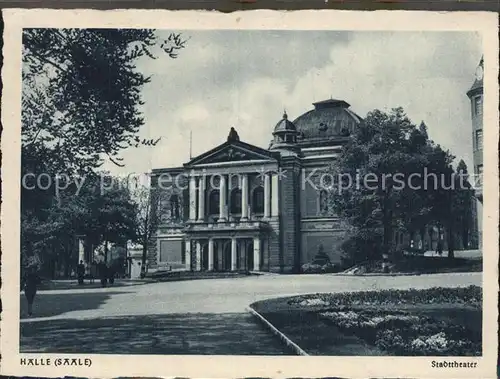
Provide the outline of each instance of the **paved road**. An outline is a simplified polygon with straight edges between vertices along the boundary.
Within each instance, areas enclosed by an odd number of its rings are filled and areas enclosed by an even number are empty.
[[[34,309],[35,318],[21,319],[20,348],[22,352],[70,353],[170,354],[265,355],[291,354],[276,337],[272,335],[246,311],[246,307],[254,301],[289,295],[323,292],[337,292],[399,288],[427,288],[437,286],[455,287],[481,284],[481,273],[455,274],[395,277],[357,277],[326,275],[289,276],[267,275],[230,279],[218,279],[160,283],[100,289],[86,289],[54,291],[41,291],[37,296]],[[25,314],[25,299],[21,298],[21,314]]]
[[[294,355],[293,351],[286,348],[280,340],[259,323],[248,313],[210,314],[178,314],[116,317],[110,318],[75,320],[62,319],[21,324],[20,352],[41,353],[119,354],[178,354],[187,355],[191,354],[206,355],[210,354],[221,355]]]
[[[289,295],[324,292],[341,292],[386,289],[428,288],[437,286],[452,287],[475,285],[481,285],[483,273],[461,273],[459,274],[440,274],[413,276],[373,276],[369,277],[325,275],[267,275],[228,279],[215,279],[159,283],[103,289],[87,289],[52,291],[41,291],[37,296],[34,309],[35,318],[20,320],[30,322],[38,320],[71,319],[79,319],[137,315],[203,313],[217,314],[224,313],[243,313],[248,305],[254,301]],[[22,299],[22,314],[26,302]]]

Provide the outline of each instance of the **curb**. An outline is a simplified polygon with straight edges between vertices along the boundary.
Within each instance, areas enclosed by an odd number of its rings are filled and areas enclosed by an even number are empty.
[[[417,273],[370,273],[358,274],[340,273],[336,273],[332,275],[334,276],[351,277],[361,277],[378,276],[382,276],[386,277],[389,276],[393,277],[400,276],[416,276],[425,275],[427,274]]]
[[[272,333],[279,337],[282,341],[298,355],[303,356],[310,356],[289,338],[285,334],[280,331],[259,313],[249,306],[246,310],[265,324],[264,325],[270,329]]]

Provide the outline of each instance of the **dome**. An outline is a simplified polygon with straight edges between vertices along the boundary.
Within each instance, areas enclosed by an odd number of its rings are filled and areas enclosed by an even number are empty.
[[[287,132],[291,132],[295,133],[296,132],[296,128],[294,124],[290,121],[288,119],[287,113],[285,112],[282,119],[276,125],[274,129],[274,133]]]
[[[299,149],[296,147],[297,137],[297,133],[295,125],[290,121],[288,119],[286,112],[284,112],[282,120],[277,123],[274,129],[273,134],[273,140],[272,140],[269,148],[272,150],[278,150],[282,152],[282,154],[288,154],[290,153],[295,154],[295,151]]]
[[[350,105],[343,100],[330,99],[314,103],[314,109],[307,112],[297,118],[293,123],[297,131],[299,143],[329,142],[345,140],[349,136],[352,131],[363,119],[349,109]]]

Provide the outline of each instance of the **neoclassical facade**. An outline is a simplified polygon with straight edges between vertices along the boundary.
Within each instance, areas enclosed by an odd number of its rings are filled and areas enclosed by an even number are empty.
[[[181,167],[156,169],[152,171],[152,184],[160,192],[157,210],[160,217],[160,224],[154,240],[150,243],[148,259],[149,270],[238,271],[269,271],[282,273],[299,272],[301,265],[311,261],[321,245],[333,262],[340,262],[340,246],[345,234],[342,222],[333,213],[329,207],[321,176],[339,153],[352,131],[362,120],[345,101],[331,99],[314,103],[314,108],[290,122],[286,113],[272,131],[272,140],[267,150],[241,141],[236,130],[232,127],[225,142],[192,159]]]

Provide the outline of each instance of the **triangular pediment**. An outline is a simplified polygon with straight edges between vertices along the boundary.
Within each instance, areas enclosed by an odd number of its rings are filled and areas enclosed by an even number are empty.
[[[240,141],[228,141],[196,157],[186,164],[186,166],[194,166],[194,165],[218,163],[222,164],[224,163],[237,161],[268,160],[275,160],[276,158],[272,152],[250,144]]]

